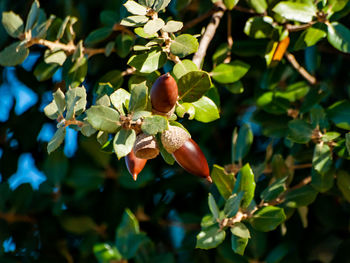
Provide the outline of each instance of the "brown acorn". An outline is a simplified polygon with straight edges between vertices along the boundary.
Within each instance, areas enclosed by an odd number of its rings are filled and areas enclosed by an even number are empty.
[[[181,128],[176,126],[169,126],[169,129],[163,132],[161,138],[162,143],[164,147],[174,158],[178,164],[188,172],[195,175],[205,178],[210,182],[212,182],[208,165],[207,161],[203,153],[197,143],[191,139],[189,134]]]
[[[142,133],[140,133],[136,138],[133,149],[134,152],[136,157],[142,159],[152,159],[157,157],[159,153],[159,149],[157,143],[157,142],[154,136]]]
[[[174,78],[168,73],[166,73],[158,78],[153,85],[150,94],[152,107],[156,113],[162,115],[166,114],[171,111],[174,107],[177,101],[178,95],[178,89],[177,84]]]
[[[136,157],[133,150],[131,150],[131,152],[126,156],[125,157],[125,161],[127,168],[129,172],[132,176],[133,180],[135,180],[136,182],[138,174],[142,171],[145,165],[146,165],[147,159],[141,159]]]

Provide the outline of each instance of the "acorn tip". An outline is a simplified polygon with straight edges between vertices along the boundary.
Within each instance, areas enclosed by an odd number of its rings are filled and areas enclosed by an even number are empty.
[[[207,176],[206,179],[209,183],[213,183],[212,178],[209,176]]]
[[[138,174],[134,173],[132,176],[133,180],[136,181],[138,176]]]

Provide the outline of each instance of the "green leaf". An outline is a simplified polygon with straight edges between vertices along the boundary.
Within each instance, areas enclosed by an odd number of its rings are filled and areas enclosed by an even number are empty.
[[[215,220],[219,219],[219,217],[220,211],[212,194],[210,193],[209,192],[208,199],[208,205],[211,212]]]
[[[157,49],[143,54],[137,55],[135,55],[130,58],[127,64],[135,68],[142,73],[151,73],[156,70],[160,68],[166,63],[167,57],[165,53]]]
[[[250,65],[238,60],[236,60],[232,62],[227,64],[221,64],[214,68],[212,72],[212,76],[214,80],[222,84],[226,84],[233,83],[237,81],[243,77],[248,71],[250,67]]]
[[[136,134],[134,130],[128,130],[122,129],[118,132],[117,132],[114,138],[113,143],[113,147],[116,154],[119,160],[123,157],[130,153],[133,147],[134,143],[136,139]]]
[[[230,92],[233,94],[240,94],[244,92],[244,87],[242,82],[240,81],[236,81],[236,82],[229,84],[225,85],[225,88]]]
[[[277,4],[272,10],[278,14],[286,19],[300,22],[307,23],[311,22],[316,15],[317,9],[311,2],[307,3],[296,2],[282,1]]]
[[[283,209],[278,207],[271,206],[268,206],[261,208],[254,213],[252,217],[249,221],[253,228],[254,228],[259,231],[266,232],[271,231],[277,228],[278,224],[279,225],[286,220],[286,216]]]
[[[34,1],[31,6],[31,8],[28,15],[25,28],[25,32],[26,32],[31,29],[32,29],[34,25],[38,18],[39,14],[39,8],[40,6],[38,1],[36,0],[34,0]]]
[[[113,27],[115,23],[119,22],[120,16],[116,11],[108,10],[103,10],[100,14],[100,19],[101,23],[105,26],[108,26]]]
[[[171,1],[172,0],[155,0],[154,3],[153,9],[157,12],[158,12],[164,9],[168,6]]]
[[[223,1],[225,5],[228,10],[232,10],[234,7],[239,1],[240,0],[225,0]]]
[[[61,67],[64,63],[67,57],[66,53],[62,50],[56,50],[52,51],[49,50],[45,51],[44,60],[46,64],[50,64],[54,63],[60,65]]]
[[[176,113],[179,117],[183,118],[185,115],[186,114],[188,115],[188,119],[191,120],[195,117],[195,113],[196,113],[194,105],[191,103],[179,103],[176,108]]]
[[[93,250],[94,254],[97,259],[99,263],[109,263],[115,261],[120,261],[122,258],[121,254],[115,246],[111,246],[110,244],[106,243],[98,243],[93,246]]]
[[[119,126],[118,122],[119,122],[119,113],[111,108],[104,106],[100,105],[98,106],[91,106],[86,112],[88,120],[88,121],[95,129],[105,131],[110,133],[114,133],[118,130]]]
[[[60,127],[55,133],[53,137],[50,141],[47,146],[47,150],[48,154],[52,153],[54,151],[61,145],[64,140],[66,132],[66,128],[64,127]]]
[[[53,93],[54,100],[57,106],[58,112],[62,115],[66,107],[65,95],[64,94],[59,87],[56,92]]]
[[[87,73],[88,67],[87,59],[84,57],[81,58],[73,63],[70,59],[68,60],[64,63],[62,75],[63,75],[67,85],[69,85],[73,88],[78,87],[84,80]]]
[[[237,161],[241,161],[248,153],[250,149],[253,142],[253,133],[249,125],[248,124],[244,124],[240,129],[238,135],[235,145],[234,144],[235,150],[234,148],[235,155],[234,160]]]
[[[100,28],[93,31],[87,36],[84,42],[86,46],[92,46],[107,39],[111,34],[113,31],[114,30],[110,27],[102,27],[104,28]]]
[[[313,189],[310,185],[307,185],[300,188],[290,191],[286,194],[284,203],[283,204],[288,207],[295,208],[304,206],[308,206],[309,204],[313,203],[317,196],[318,192]]]
[[[120,224],[117,229],[116,240],[116,245],[118,249],[122,255],[124,259],[130,259],[135,256],[136,253],[140,247],[141,244],[146,240],[146,236],[144,234],[140,233],[139,224],[134,214],[127,208],[124,213]]]
[[[337,174],[337,185],[339,189],[342,193],[345,199],[349,202],[350,202],[350,175],[345,171],[339,171]]]
[[[144,32],[144,28],[143,27],[139,27],[134,29],[135,34],[136,34],[141,37],[147,39],[149,39],[154,38],[158,36],[158,34],[154,33],[156,34],[151,35],[147,34]]]
[[[113,86],[114,90],[118,89],[122,86],[123,82],[123,76],[121,71],[117,70],[114,70],[107,72],[105,75],[100,78],[98,82],[101,83],[109,83]],[[113,89],[110,90],[113,92]]]
[[[44,62],[40,62],[35,68],[33,73],[37,80],[41,82],[44,81],[49,80],[55,73],[59,68],[60,66],[57,64],[47,64]]]
[[[327,144],[321,143],[315,146],[314,154],[313,157],[312,161],[313,167],[316,171],[322,175],[326,174],[330,169],[332,164],[332,153],[330,148]]]
[[[138,0],[139,3],[144,6],[151,8],[153,5],[155,1],[156,0]]]
[[[348,0],[328,0],[327,3],[327,4],[323,9],[323,10],[328,16],[329,18],[329,15],[340,11],[345,8],[348,3]]]
[[[136,27],[144,25],[150,19],[146,16],[140,16],[136,15],[138,16],[130,16],[123,19],[122,20],[120,24],[123,26],[130,27]]]
[[[161,29],[164,27],[165,23],[161,18],[156,18],[158,19],[150,20],[145,24],[144,28],[144,32],[149,35],[152,35],[156,33]]]
[[[185,57],[196,52],[198,50],[199,44],[197,39],[193,36],[189,34],[184,34],[177,36],[172,42],[170,46],[170,52],[175,55],[181,58]]]
[[[175,159],[174,158],[171,154],[167,152],[162,144],[160,137],[160,133],[158,136],[156,136],[159,149],[162,157],[167,164],[172,165],[175,163]]]
[[[104,52],[106,57],[110,56],[114,50],[115,46],[115,42],[111,41],[107,43],[105,47],[105,52]]]
[[[249,36],[253,38],[258,39],[271,38],[274,30],[273,23],[273,19],[270,17],[266,16],[262,17],[257,16],[255,17],[251,17],[246,23],[244,29],[244,33]]]
[[[206,123],[211,122],[220,118],[219,111],[219,110],[216,105],[212,100],[205,96],[202,97],[202,98],[197,101],[192,103],[195,109],[195,119],[198,121]]]
[[[248,238],[242,238],[238,236],[234,235],[231,235],[231,246],[233,251],[238,254],[242,256],[244,255],[244,252],[249,240]]]
[[[116,44],[116,52],[121,58],[125,58],[130,52],[134,43],[134,38],[128,34],[122,34],[124,33],[120,34],[116,37],[115,46]]]
[[[268,6],[267,2],[265,1],[267,0],[247,0],[249,6],[251,6],[254,10],[255,11],[260,14],[264,13],[266,10]]]
[[[146,109],[148,100],[148,88],[146,85],[146,81],[145,81],[141,83],[132,88],[129,106],[128,108],[130,112],[134,112],[144,110]]]
[[[89,137],[95,133],[96,133],[97,130],[93,128],[90,124],[91,123],[85,122],[84,123],[84,124],[81,128],[81,132],[84,136]]]
[[[156,115],[152,115],[154,116],[146,117],[144,120],[141,126],[142,131],[147,134],[151,135],[155,135],[160,132],[162,132],[167,129],[168,129],[168,122],[166,118],[162,116]]]
[[[339,101],[335,103],[328,108],[327,113],[328,116],[338,128],[347,129],[345,130],[350,130],[350,102],[346,100],[342,100],[344,101]]]
[[[292,248],[288,245],[284,243],[277,246],[269,252],[269,253],[266,258],[266,263],[277,263],[282,262],[282,259],[285,258],[288,253],[290,253],[291,249]]]
[[[291,181],[293,177],[293,173],[290,168],[289,169],[287,165],[281,154],[274,154],[272,160],[271,165],[273,176],[277,178],[275,179],[280,179],[286,177],[288,178],[287,183],[287,185]]]
[[[45,115],[49,118],[53,120],[55,120],[59,117],[59,113],[58,108],[55,102],[56,101],[53,101],[45,107],[44,110]]]
[[[273,200],[275,199],[286,190],[286,182],[288,177],[284,177],[277,180],[266,188],[264,190],[261,194],[260,196],[263,201],[264,199],[264,202],[268,202]]]
[[[22,63],[27,57],[29,54],[29,50],[26,46],[26,45],[19,41],[18,41],[5,48],[5,49],[0,52],[0,65],[3,66],[15,66]]]
[[[346,147],[349,154],[350,154],[350,133],[346,133],[345,135],[346,141]]]
[[[168,21],[166,25],[161,29],[165,31],[165,32],[174,33],[182,29],[183,25],[183,22],[179,21],[175,21],[171,20],[169,21]]]
[[[131,96],[129,92],[123,89],[118,89],[110,95],[110,98],[111,102],[115,109],[119,110],[118,111],[121,115],[125,115],[124,111],[123,106],[127,108],[128,104],[129,106],[130,96]]]
[[[248,239],[252,236],[250,236],[250,232],[248,228],[246,227],[244,223],[238,222],[237,222],[230,229],[232,234],[239,237]]]
[[[226,234],[224,230],[220,230],[219,226],[216,224],[209,227],[202,229],[198,235],[197,236],[196,248],[204,249],[208,249],[215,248],[223,242],[225,238]]]
[[[230,174],[225,172],[224,168],[217,165],[214,165],[211,173],[211,177],[214,183],[218,189],[221,195],[226,199],[228,199],[231,195],[234,187],[235,181],[234,174]]]
[[[334,174],[332,170],[323,174],[321,174],[315,170],[313,168],[311,173],[312,177],[311,186],[315,188],[318,191],[322,193],[323,193],[329,190],[333,187],[334,183]]]
[[[328,33],[327,37],[329,42],[332,46],[340,51],[347,53],[350,53],[350,31],[348,28],[341,24],[337,22],[332,22],[334,23],[328,23]]]
[[[204,71],[192,71],[182,76],[178,81],[178,86],[180,98],[180,100],[182,100],[185,102],[194,102],[200,99],[210,88],[212,84],[208,73]]]
[[[309,28],[303,31],[302,33],[295,44],[294,49],[297,50],[305,49],[307,47],[315,45],[319,41],[327,36],[327,29],[324,24],[320,23],[316,23],[316,24]]]
[[[130,0],[123,4],[128,11],[129,12],[132,14],[137,15],[146,15],[147,13],[147,8],[134,1]]]
[[[288,123],[288,139],[292,140],[292,141],[297,143],[304,144],[309,142],[311,138],[313,130],[311,125],[303,120],[299,119],[295,119],[297,120],[293,120]]]
[[[86,91],[84,87],[77,87],[75,88],[70,88],[66,93],[65,98],[66,96],[66,100],[67,110],[66,119],[70,119],[74,116],[69,116],[68,112],[71,105],[74,107],[73,111],[76,116],[77,114],[77,116],[81,114],[85,111],[86,107],[87,100],[86,97]]]
[[[244,194],[242,204],[242,208],[248,208],[254,197],[255,189],[256,185],[253,172],[249,164],[248,163],[242,167],[237,177],[237,179],[234,190],[235,193],[244,192]]]
[[[197,67],[191,60],[185,59],[176,64],[175,65],[173,68],[173,73],[175,77],[177,80],[181,78],[183,76],[189,72],[193,71],[197,71],[198,69]]]
[[[226,202],[224,207],[224,211],[225,217],[229,218],[230,217],[234,217],[237,213],[238,212],[241,205],[242,200],[244,196],[244,192],[242,191],[237,194],[234,194],[229,197]]]
[[[2,23],[5,29],[9,35],[15,38],[19,38],[19,37],[23,32],[24,28],[23,21],[20,16],[11,11],[9,12],[3,12],[2,15]]]
[[[96,230],[97,226],[95,222],[93,221],[91,217],[85,216],[74,217],[68,216],[64,216],[66,217],[61,218],[60,222],[63,228],[67,231],[76,234],[82,234],[88,232],[92,230]]]

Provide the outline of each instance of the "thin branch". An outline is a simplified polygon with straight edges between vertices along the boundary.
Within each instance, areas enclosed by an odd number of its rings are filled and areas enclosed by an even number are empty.
[[[311,21],[310,23],[299,25],[286,24],[285,27],[289,32],[295,32],[304,30],[310,27],[316,23],[316,21]]]
[[[21,222],[32,223],[32,224],[36,222],[37,221],[33,218],[29,216],[25,215],[21,215],[10,212],[8,213],[0,213],[0,219],[2,219],[6,221],[11,224],[12,223]]]
[[[308,72],[305,68],[300,65],[294,56],[294,55],[288,52],[285,52],[285,55],[288,60],[297,71],[312,85],[318,84],[317,83],[317,79]]]
[[[225,6],[221,3],[222,6],[220,6],[221,8],[213,13],[212,18],[205,31],[201,39],[198,50],[197,51],[194,56],[192,61],[196,64],[199,69],[206,54],[206,52],[210,43],[213,38],[222,18],[224,14],[225,10]]]
[[[136,70],[136,68],[132,67],[129,68],[122,72],[122,74],[121,74],[123,77],[129,75],[133,74]]]
[[[227,12],[227,42],[229,51],[228,51],[226,59],[225,58],[224,63],[229,63],[231,60],[231,50],[233,45],[232,28],[232,19],[231,12]]]
[[[212,8],[214,9],[211,9],[207,12],[192,20],[188,22],[187,21],[185,25],[181,30],[181,32],[185,31],[190,28],[191,28],[200,23],[206,19],[210,17],[215,13],[216,9],[217,8]]]
[[[247,8],[239,6],[236,6],[232,9],[234,10],[246,13],[253,14],[259,14],[256,12],[252,9]],[[259,15],[261,15],[260,13]]]

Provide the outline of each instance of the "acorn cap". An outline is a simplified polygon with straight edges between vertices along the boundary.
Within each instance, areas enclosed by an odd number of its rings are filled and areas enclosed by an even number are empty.
[[[142,159],[152,159],[156,157],[159,153],[159,149],[156,141],[154,136],[141,133],[136,138],[133,149],[136,157]]]
[[[173,153],[183,145],[187,140],[191,138],[190,134],[183,129],[177,126],[169,126],[169,129],[164,131],[161,136],[161,140],[163,145],[167,152],[171,154]]]

